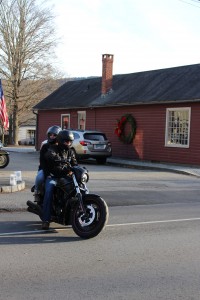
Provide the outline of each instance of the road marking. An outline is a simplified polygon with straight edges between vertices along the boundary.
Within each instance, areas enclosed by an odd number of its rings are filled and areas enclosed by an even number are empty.
[[[166,223],[180,222],[191,221],[195,221],[200,220],[200,218],[191,218],[187,219],[176,219],[166,220],[150,221],[139,222],[127,223],[115,224],[111,224],[107,225],[107,227],[111,227],[124,226],[141,225],[149,224]]]
[[[37,230],[37,229],[32,231],[28,231],[16,232],[0,233],[0,237],[3,236],[19,235],[33,234],[44,233],[53,233],[53,232],[55,233],[57,231],[71,229],[71,226],[67,226],[63,228],[50,228],[47,230]]]
[[[177,219],[165,220],[151,221],[135,222],[129,223],[111,224],[106,225],[106,227],[116,227],[125,226],[144,225],[152,224],[165,223],[181,222],[194,221],[199,221],[200,219],[200,218],[188,218],[186,219]],[[19,235],[44,233],[51,233],[64,230],[71,229],[71,226],[65,226],[67,227],[59,228],[49,228],[49,230],[42,230],[26,231],[16,232],[0,233],[0,237],[3,236]]]
[[[16,232],[0,233],[0,236],[4,236],[17,235],[19,235],[32,234],[48,232],[45,230],[35,230],[33,231],[28,231]],[[47,231],[51,232],[55,231],[55,229],[50,229]]]

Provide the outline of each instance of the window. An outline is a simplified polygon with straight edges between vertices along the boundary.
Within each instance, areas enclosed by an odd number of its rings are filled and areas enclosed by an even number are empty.
[[[190,126],[190,122],[191,108],[169,108],[168,110],[167,108],[166,119],[166,129],[165,146],[178,147],[189,147],[189,140]]]
[[[35,130],[30,130],[30,129],[26,131],[26,138],[34,139],[35,137]]]
[[[85,133],[84,135],[84,139],[88,140],[99,141],[103,141],[107,140],[106,136],[104,135],[106,134],[96,133],[97,134],[93,133]]]
[[[78,111],[78,129],[80,129],[85,130],[85,126],[86,116],[86,112],[84,111]]]
[[[26,131],[26,143],[34,145],[35,143],[35,130],[32,130],[30,129]]]
[[[73,131],[75,141],[76,139],[80,139],[80,135],[78,133],[74,132]]]
[[[61,127],[62,129],[66,129],[70,128],[70,115],[69,114],[63,115],[65,114],[61,115]]]

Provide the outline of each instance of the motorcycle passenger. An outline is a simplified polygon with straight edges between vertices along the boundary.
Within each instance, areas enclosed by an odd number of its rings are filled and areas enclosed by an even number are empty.
[[[74,136],[72,132],[68,130],[61,130],[58,134],[56,139],[57,143],[50,146],[45,154],[44,169],[44,173],[46,178],[45,183],[45,192],[43,204],[42,225],[42,229],[46,230],[49,229],[49,225],[51,218],[51,206],[53,198],[53,192],[55,185],[55,179],[65,177],[72,174],[69,165],[66,164],[66,162],[69,162],[71,166],[77,165],[77,161],[75,157],[74,152],[70,149],[74,140]]]
[[[35,181],[35,187],[34,192],[35,202],[39,202],[40,200],[40,198],[41,188],[45,180],[44,171],[43,172],[45,160],[44,156],[48,149],[50,145],[57,143],[56,138],[58,134],[61,130],[61,127],[55,125],[50,127],[49,127],[46,134],[47,136],[47,141],[41,145],[40,154],[38,172]]]

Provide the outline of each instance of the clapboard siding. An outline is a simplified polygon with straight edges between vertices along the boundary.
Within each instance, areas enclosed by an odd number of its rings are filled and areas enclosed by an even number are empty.
[[[167,105],[160,104],[152,105],[143,105],[124,107],[104,107],[100,108],[86,109],[86,129],[94,129],[104,131],[112,144],[113,154],[114,157],[145,160],[150,161],[164,162],[196,165],[200,165],[200,131],[199,127],[200,113],[200,103],[183,103],[185,104]],[[166,148],[165,143],[166,109],[174,107],[191,107],[190,145],[189,148],[167,147]],[[78,116],[76,110],[65,110],[39,111],[38,120],[38,129],[39,127],[38,137],[39,145],[46,137],[47,128],[53,125],[61,125],[61,114],[70,114],[71,118],[71,128],[77,129]],[[136,120],[137,124],[137,132],[133,144],[129,145],[123,144],[114,133],[117,124],[117,120],[127,113],[132,114]]]

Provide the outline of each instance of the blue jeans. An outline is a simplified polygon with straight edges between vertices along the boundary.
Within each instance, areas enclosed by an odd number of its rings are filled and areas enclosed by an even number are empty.
[[[43,170],[41,170],[43,169],[39,170],[36,176],[35,181],[35,193],[37,193],[41,191],[42,185],[44,183],[45,179]]]
[[[55,182],[54,178],[51,178],[47,177],[45,183],[45,192],[43,204],[43,212],[42,221],[45,222],[50,222],[51,218],[51,211],[53,196],[53,191],[55,186]]]

